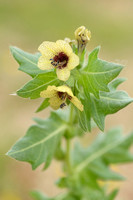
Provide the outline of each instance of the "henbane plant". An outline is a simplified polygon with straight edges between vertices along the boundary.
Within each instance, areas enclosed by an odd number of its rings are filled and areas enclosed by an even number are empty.
[[[75,40],[67,38],[53,42],[43,42],[38,49],[40,53],[32,54],[23,51],[16,47],[10,47],[12,55],[19,64],[19,69],[31,76],[32,79],[16,92],[18,96],[31,99],[42,98],[42,103],[37,110],[37,113],[51,106],[51,116],[46,119],[34,118],[35,124],[30,127],[25,135],[8,151],[7,155],[20,161],[24,161],[30,163],[34,171],[40,165],[44,163],[44,170],[50,166],[52,160],[55,159],[62,163],[63,176],[56,183],[57,187],[66,189],[55,197],[48,197],[40,192],[32,190],[31,195],[34,200],[114,200],[117,194],[119,188],[109,191],[107,182],[112,181],[120,181],[124,179],[121,175],[114,170],[112,166],[133,161],[133,156],[130,152],[130,147],[133,142],[133,132],[127,136],[123,136],[121,128],[115,128],[110,130],[106,133],[100,133],[89,147],[84,147],[79,143],[73,139],[83,137],[85,133],[90,132],[95,125],[103,132],[105,119],[106,115],[115,113],[129,104],[133,101],[126,92],[117,89],[118,86],[126,80],[123,78],[116,78],[124,67],[119,64],[107,62],[98,58],[100,47],[96,47],[91,53],[86,48],[91,37],[91,33],[83,25],[75,31]]]

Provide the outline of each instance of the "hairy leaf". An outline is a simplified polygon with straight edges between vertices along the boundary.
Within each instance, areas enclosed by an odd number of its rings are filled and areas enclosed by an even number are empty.
[[[132,102],[133,102],[133,98],[129,97],[127,93],[123,91],[119,91],[115,89],[126,79],[120,78],[113,80],[108,86],[108,87],[110,90],[110,92],[106,92],[100,91],[99,96],[100,94],[100,98],[98,100],[93,94],[89,94],[88,92],[88,98],[85,97],[85,104],[83,99],[82,102],[84,105],[84,112],[81,113],[79,112],[81,116],[83,115],[82,119],[85,119],[84,121],[82,120],[82,125],[81,127],[86,131],[88,131],[87,126],[88,124],[90,127],[90,119],[92,118],[100,129],[101,130],[103,131],[104,129],[104,124],[105,118],[107,115],[115,113],[125,107]],[[79,117],[79,121],[81,121],[81,117]],[[84,124],[84,128],[83,126]],[[91,127],[90,128],[91,130]]]
[[[72,155],[76,155],[72,158],[75,160],[76,170],[75,168],[76,172],[81,172],[85,170],[83,169],[87,169],[94,173],[97,177],[99,180],[99,178],[106,179],[114,180],[114,178],[119,179],[119,177],[114,177],[114,173],[108,171],[108,174],[105,176],[111,176],[109,177],[104,177],[102,178],[104,169],[105,170],[110,170],[109,165],[113,163],[119,163],[132,162],[133,160],[133,155],[129,152],[129,148],[133,142],[133,133],[132,133],[126,137],[123,136],[120,129],[113,129],[108,132],[109,133],[104,134],[100,134],[90,147],[85,149],[81,148],[78,144],[75,148],[74,154]],[[117,152],[119,152],[119,157],[117,157]],[[123,152],[125,151],[124,158],[123,156]],[[97,169],[97,170],[94,169],[98,168]],[[112,159],[109,158],[111,157]]]
[[[12,46],[11,45],[10,50],[13,56],[20,66],[19,65],[19,70],[24,72],[31,76],[31,77],[35,77],[37,75],[41,73],[44,73],[44,71],[38,68],[37,64],[38,60],[39,56],[40,58],[40,53],[32,54],[26,52],[16,47]]]
[[[127,93],[123,91],[118,91],[113,89],[109,92],[100,92],[100,99],[95,98],[94,95],[91,94],[90,97],[90,101],[88,101],[88,104],[90,108],[91,115],[98,127],[103,131],[104,129],[104,123],[106,115],[115,113],[125,107],[132,102],[133,102],[133,98],[130,98]],[[120,85],[122,80],[116,79],[116,80],[112,82],[109,86],[109,88],[114,88],[114,84],[116,88],[117,85],[118,87],[118,80]]]
[[[30,127],[25,136],[18,141],[11,149],[7,154],[9,156],[16,159],[17,160],[29,162],[32,166],[33,169],[35,169],[41,164],[45,161],[45,168],[49,166],[56,150],[56,149],[61,137],[67,128],[67,126],[55,112],[53,112],[49,118],[43,121],[38,119],[37,124]]]
[[[56,74],[53,72],[45,72],[45,73],[37,75],[34,79],[30,81],[26,84],[20,89],[17,91],[17,95],[22,97],[24,98],[28,98],[35,99],[40,97],[40,92],[46,89],[50,85],[56,85],[60,82],[59,81],[57,78]]]
[[[83,88],[86,95],[87,97],[88,93],[93,93],[96,98],[99,98],[99,93],[100,91],[104,91],[108,92],[109,91],[108,87],[108,83],[114,79],[116,77],[117,77],[121,70],[122,70],[123,66],[120,65],[115,63],[111,63],[100,59],[98,57],[99,47],[98,47],[94,49],[89,55],[87,66],[81,71],[80,72],[78,77],[78,81],[83,87]]]

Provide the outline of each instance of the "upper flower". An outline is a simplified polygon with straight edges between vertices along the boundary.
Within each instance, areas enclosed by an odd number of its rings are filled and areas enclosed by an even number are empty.
[[[55,87],[57,86],[48,86],[46,90],[42,91],[40,94],[41,97],[46,98],[50,98],[49,102],[51,107],[56,110],[56,109],[63,108],[65,105],[66,107],[66,101],[67,99],[71,101],[80,111],[83,111],[83,106],[81,102],[80,102],[76,96],[74,96],[71,90],[68,86],[62,85],[64,86]]]
[[[47,70],[51,69],[56,68],[56,72],[59,79],[63,81],[69,80],[68,79],[70,75],[70,70],[74,69],[79,63],[79,57],[75,54],[74,54],[70,45],[66,42],[62,40],[59,40],[55,42],[50,42],[46,41],[41,44],[38,49],[41,53],[42,55],[39,59],[38,63],[38,67],[43,70]]]
[[[88,28],[87,30],[85,26],[80,26],[82,27],[77,28],[75,32],[75,37],[77,41],[83,45],[87,44],[91,37],[91,33],[92,32],[88,31]]]

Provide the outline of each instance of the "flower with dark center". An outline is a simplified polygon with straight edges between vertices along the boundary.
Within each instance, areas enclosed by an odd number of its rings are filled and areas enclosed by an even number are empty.
[[[70,71],[76,67],[79,63],[79,57],[75,54],[73,52],[71,47],[68,43],[63,40],[59,40],[55,42],[44,42],[39,46],[38,50],[41,52],[42,56],[41,55],[38,61],[38,67],[43,70],[47,70],[51,69],[56,68],[56,72],[59,79],[63,81],[69,80],[68,79],[70,75]]]
[[[66,107],[66,101],[67,99],[71,102],[81,111],[83,111],[83,106],[82,104],[76,96],[74,96],[71,90],[68,86],[62,85],[64,86],[55,87],[57,86],[48,86],[48,88],[40,93],[40,96],[44,98],[49,98],[49,102],[51,107],[56,110],[56,109],[63,108],[64,108],[65,105]]]

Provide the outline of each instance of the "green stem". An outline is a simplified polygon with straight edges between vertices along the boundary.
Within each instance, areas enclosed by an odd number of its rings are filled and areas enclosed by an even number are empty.
[[[71,140],[68,136],[68,138],[66,138],[66,162],[67,168],[66,166],[67,170],[67,173],[70,174],[71,172]],[[73,105],[71,105],[70,110],[69,120],[69,124],[72,125],[73,123]]]
[[[66,139],[66,159],[67,171],[68,175],[71,171],[71,165],[70,152],[70,139]]]

